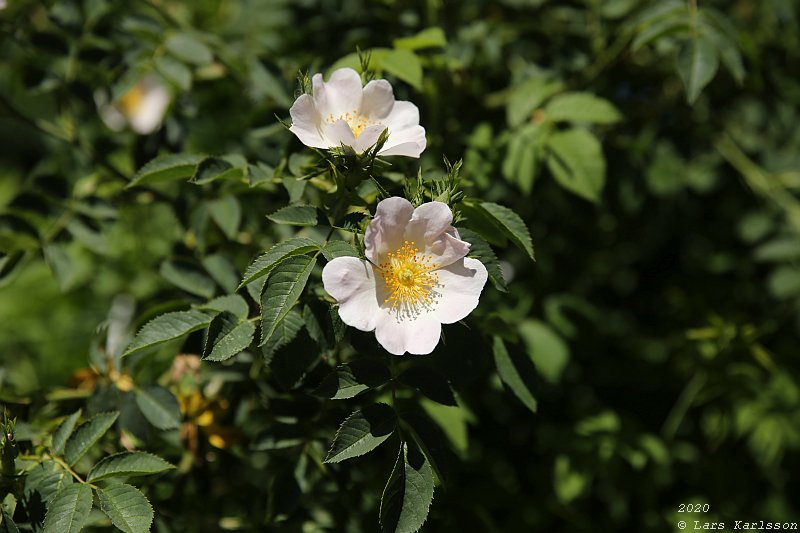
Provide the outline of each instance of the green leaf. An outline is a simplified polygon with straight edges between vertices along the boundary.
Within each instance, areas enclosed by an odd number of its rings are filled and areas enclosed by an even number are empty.
[[[1,508],[0,511],[0,533],[19,533],[19,530],[11,515],[7,512],[5,508]]]
[[[155,59],[155,66],[157,71],[169,82],[173,84],[179,89],[183,91],[190,91],[193,79],[191,70],[182,62],[177,60],[170,56],[160,56]]]
[[[402,446],[395,465],[382,495],[380,509],[380,520],[382,531],[389,533],[415,533],[421,528],[426,519],[433,499],[434,487],[432,470],[424,454],[419,451],[412,443],[404,442]]]
[[[148,349],[168,341],[179,338],[189,333],[209,326],[216,313],[206,312],[198,310],[190,310],[163,314],[150,321],[141,328],[123,355],[123,357]]]
[[[88,485],[77,483],[68,486],[59,491],[55,496],[48,507],[43,527],[44,532],[77,533],[82,529],[91,510],[93,499],[92,490]]]
[[[587,475],[573,467],[570,462],[570,458],[565,455],[558,455],[555,460],[553,480],[555,493],[557,497],[562,503],[567,504],[579,496],[585,489],[590,481]]]
[[[250,264],[246,270],[244,277],[239,287],[242,287],[269,273],[283,261],[291,257],[308,253],[312,251],[319,250],[320,246],[317,242],[307,238],[293,238],[278,244],[277,244]]]
[[[248,320],[241,321],[233,313],[223,312],[214,319],[209,327],[209,330],[203,353],[203,359],[214,361],[224,361],[236,355],[246,349],[252,342],[256,329],[255,323]]]
[[[498,260],[494,252],[488,243],[475,232],[466,228],[459,228],[458,230],[462,240],[471,244],[468,256],[480,260],[487,269],[489,279],[497,290],[503,292],[507,292],[507,286]]]
[[[794,236],[779,236],[760,245],[756,248],[753,254],[755,259],[759,261],[792,262],[800,259],[800,239]]]
[[[522,322],[518,327],[520,335],[526,346],[527,351],[540,375],[551,383],[558,383],[570,357],[569,349],[565,342],[549,326],[539,321],[530,319]]]
[[[533,245],[529,232],[525,224],[519,216],[513,210],[495,203],[489,202],[484,202],[478,203],[472,199],[464,203],[468,209],[467,216],[476,216],[485,220],[493,227],[513,242],[529,256],[531,260],[535,260]]]
[[[446,480],[444,468],[447,463],[447,455],[448,451],[445,437],[440,427],[429,418],[420,413],[407,413],[402,414],[402,421],[404,426],[416,444],[424,453],[431,465],[440,483],[444,484]]]
[[[451,406],[458,406],[457,402],[449,383],[445,377],[432,368],[422,365],[416,365],[406,370],[398,377],[399,381],[411,387],[415,388],[426,397],[441,404]]]
[[[344,399],[351,398],[363,392],[380,386],[388,382],[391,378],[391,373],[385,364],[374,359],[359,359],[352,362],[338,366],[326,376],[314,392],[315,395],[335,399]]]
[[[213,59],[213,55],[210,49],[206,45],[190,35],[184,33],[180,33],[175,35],[170,36],[165,43],[165,47],[173,56],[182,61],[198,65],[204,65],[210,63]]]
[[[88,451],[113,425],[119,415],[118,411],[113,411],[96,415],[80,426],[68,439],[65,445],[64,458],[69,465],[73,465],[85,455]]]
[[[438,424],[453,446],[455,450],[460,456],[464,457],[468,450],[468,421],[474,416],[463,407],[459,406],[458,407],[446,406],[424,398],[420,403],[428,415]]]
[[[223,232],[227,238],[231,240],[235,239],[238,233],[242,216],[240,204],[234,195],[228,195],[208,203],[210,216]]]
[[[207,299],[213,297],[216,286],[213,280],[200,271],[195,265],[184,261],[166,260],[160,266],[160,274],[168,281],[177,287],[187,292]]]
[[[245,174],[245,169],[241,166],[235,165],[230,161],[231,157],[226,158],[214,157],[208,157],[201,162],[197,167],[191,179],[192,182],[200,185],[212,182],[218,180],[239,180],[243,178]]]
[[[249,306],[243,297],[237,294],[231,294],[218,297],[203,304],[196,306],[202,310],[209,310],[219,312],[228,312],[240,318],[246,318],[249,312]]]
[[[285,260],[272,271],[261,298],[262,320],[262,336],[262,346],[272,336],[279,323],[290,311],[303,291],[316,262],[316,258],[307,256],[296,256]]]
[[[348,256],[351,257],[360,257],[358,251],[349,243],[339,240],[334,240],[326,243],[322,250],[323,255],[329,262],[335,258]]]
[[[535,371],[529,361],[521,360],[510,355],[502,339],[496,336],[494,339],[493,349],[495,364],[498,374],[501,379],[519,399],[521,402],[533,412],[537,412],[537,401],[532,392]]]
[[[442,48],[447,46],[447,41],[443,30],[438,27],[431,27],[425,29],[410,37],[394,39],[393,46],[398,49],[416,50],[430,48]]]
[[[305,305],[302,312],[302,318],[307,331],[312,340],[320,346],[324,350],[328,348],[328,343],[323,329],[317,317],[309,306]]]
[[[271,99],[278,108],[288,108],[291,106],[293,101],[287,88],[284,80],[274,74],[263,65],[259,60],[254,57],[249,63],[248,68],[248,95],[253,102],[262,102],[267,99]]]
[[[572,92],[558,95],[552,98],[545,107],[546,117],[553,121],[581,122],[603,124],[611,124],[621,120],[622,116],[615,106],[607,100],[586,92]]]
[[[547,159],[548,166],[557,182],[563,187],[571,192],[593,202],[598,202],[605,183],[605,160],[600,143],[594,135],[581,127],[553,133],[548,140],[547,145],[550,151],[550,155]]]
[[[688,33],[690,29],[690,19],[688,10],[682,9],[649,25],[641,30],[633,40],[631,46],[631,50],[635,52],[644,46],[661,38],[678,33]]]
[[[51,460],[43,462],[31,469],[25,479],[24,494],[26,498],[31,498],[34,491],[38,492],[42,502],[49,503],[56,494],[62,489],[72,484],[74,479],[72,475],[54,461]]]
[[[174,395],[168,390],[159,386],[150,386],[142,389],[136,388],[135,393],[136,403],[144,416],[155,427],[162,430],[173,429],[179,427],[182,419],[178,402]]]
[[[137,452],[123,452],[106,457],[96,464],[89,473],[87,478],[87,482],[93,482],[112,477],[130,477],[154,474],[175,468],[172,464],[155,455],[149,453],[136,451]]]
[[[381,403],[376,403],[355,411],[345,420],[337,431],[330,449],[324,463],[336,463],[363,455],[375,449],[393,433],[396,423],[396,416],[394,410],[388,405]]]
[[[144,495],[132,485],[120,484],[97,490],[102,511],[110,518],[114,526],[126,533],[149,533],[154,516],[153,509]]]
[[[737,41],[737,29],[730,19],[722,13],[712,8],[704,7],[699,13],[701,22],[699,26],[702,31],[706,32],[716,45],[723,63],[732,75],[739,85],[744,81],[745,72]]]
[[[766,283],[771,294],[779,299],[785,299],[794,298],[800,295],[800,269],[793,265],[783,265],[771,272]]]
[[[267,216],[268,219],[276,223],[297,226],[316,226],[319,222],[319,216],[316,207],[305,205],[291,205],[282,208]]]
[[[693,104],[704,88],[714,77],[717,71],[719,59],[717,47],[708,35],[700,35],[688,41],[679,52],[677,64],[678,72],[685,86],[688,104]]]
[[[7,285],[10,281],[14,279],[13,275],[16,271],[18,267],[22,266],[25,262],[21,260],[26,253],[22,251],[16,251],[9,253],[0,252],[0,287]]]
[[[537,109],[540,105],[554,94],[562,90],[564,85],[560,82],[550,81],[543,77],[535,76],[511,88],[511,91],[506,104],[506,119],[509,126],[515,128],[530,120],[532,112]]]
[[[52,445],[53,452],[57,455],[63,454],[65,445],[68,439],[72,433],[83,410],[79,409],[78,410],[64,419],[53,434]]]
[[[216,253],[203,258],[201,262],[205,270],[209,273],[216,283],[229,293],[233,293],[237,290],[241,276],[236,267],[227,256],[222,253]]]
[[[130,187],[153,184],[186,179],[193,175],[197,166],[206,156],[191,154],[171,154],[157,157],[142,167],[127,186]]]
[[[550,128],[546,123],[527,123],[518,128],[510,137],[506,156],[503,161],[502,170],[503,174],[509,181],[518,185],[524,194],[530,194],[538,171],[543,152],[544,142],[550,134]]]
[[[381,68],[387,72],[408,83],[416,89],[422,91],[422,65],[419,58],[415,54],[409,50],[401,49],[387,51],[380,61]]]
[[[278,324],[272,334],[261,346],[262,354],[266,364],[270,363],[276,351],[292,342],[304,325],[303,317],[293,309]]]

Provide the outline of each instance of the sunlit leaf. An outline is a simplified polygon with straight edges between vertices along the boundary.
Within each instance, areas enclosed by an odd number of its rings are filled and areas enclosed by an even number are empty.
[[[381,530],[388,533],[414,533],[420,529],[427,518],[434,491],[433,476],[431,467],[423,453],[412,443],[404,442],[399,455],[381,498],[380,515]]]
[[[294,305],[304,289],[316,261],[315,257],[301,256],[290,257],[276,267],[270,275],[261,298],[262,320],[261,319],[262,345],[271,337],[277,327],[279,322],[284,319]]]
[[[189,333],[206,327],[210,324],[216,313],[207,312],[198,310],[191,310],[168,313],[157,317],[146,324],[141,328],[123,355],[127,356],[158,345],[171,340],[179,338]]]
[[[80,426],[73,433],[67,440],[64,449],[64,458],[69,465],[73,465],[85,455],[89,450],[113,425],[119,416],[119,412],[113,411],[96,415]]]
[[[116,527],[126,533],[149,533],[154,516],[152,507],[144,495],[132,485],[122,484],[99,489],[97,493],[100,501],[100,507]]]
[[[329,463],[335,463],[363,455],[373,450],[386,440],[394,431],[396,423],[396,416],[393,409],[384,403],[377,403],[365,407],[352,413],[342,424],[336,433],[332,445],[324,462]]]
[[[106,457],[97,463],[89,473],[86,479],[89,483],[112,477],[131,477],[159,473],[175,467],[158,456],[149,453],[136,451],[138,452],[124,452]]]
[[[317,242],[307,238],[294,238],[275,245],[250,264],[246,270],[242,281],[240,287],[251,283],[259,278],[268,274],[283,261],[291,257],[308,253],[312,251],[318,250],[320,246]]]

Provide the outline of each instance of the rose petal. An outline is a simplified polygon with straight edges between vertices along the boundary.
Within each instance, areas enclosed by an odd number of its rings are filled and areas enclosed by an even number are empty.
[[[132,129],[137,133],[145,135],[151,133],[159,128],[162,122],[171,97],[168,89],[162,85],[155,85],[146,90],[142,100],[138,107],[129,119]]]
[[[488,274],[486,268],[479,260],[472,258],[464,258],[463,261],[459,261],[436,271],[438,278],[437,290],[439,297],[432,312],[436,320],[446,324],[454,323],[466,317],[477,307],[482,290],[487,280]]]
[[[323,285],[325,289],[339,304],[338,312],[344,323],[363,331],[370,331],[375,329],[378,316],[382,313],[379,305],[373,268],[368,262],[354,257],[338,257],[329,262],[324,268],[322,274]]]
[[[441,323],[430,314],[424,314],[414,319],[399,320],[394,314],[384,309],[379,316],[376,326],[375,334],[378,341],[386,350],[395,355],[402,355],[406,352],[417,355],[429,354],[434,350],[441,336]]]
[[[380,79],[368,82],[363,90],[363,95],[361,105],[361,114],[374,120],[386,118],[393,109],[395,105],[395,101],[392,87],[388,81]]]
[[[322,138],[320,131],[321,118],[315,104],[312,96],[306,94],[299,96],[290,109],[290,115],[292,119],[292,124],[289,129],[293,133],[307,146],[318,148],[326,148],[331,147],[326,140]]]
[[[417,125],[398,130],[389,123],[389,137],[384,147],[379,153],[382,155],[398,155],[417,158],[426,149],[426,144],[425,129],[421,126]]]
[[[328,147],[339,147],[343,145],[351,147],[355,150],[356,140],[351,128],[345,120],[338,120],[331,124],[324,124],[322,130]]]
[[[401,131],[410,127],[419,125],[420,119],[419,109],[416,105],[408,101],[395,101],[393,106],[388,116],[382,120],[391,130]]]
[[[375,145],[380,135],[386,128],[386,126],[381,124],[375,124],[377,125],[372,125],[365,128],[357,139],[355,149],[358,153],[362,153],[369,148]]]
[[[328,82],[324,82],[321,74],[315,74],[312,79],[313,95],[316,106],[324,119],[332,115],[334,120],[348,112],[354,114],[361,108],[362,94],[362,84],[360,75],[354,70],[349,68],[342,68],[332,72]]]
[[[374,264],[379,264],[386,253],[396,251],[402,244],[406,227],[414,212],[412,204],[404,198],[398,197],[391,197],[380,201],[376,209],[376,213],[366,230],[364,240],[366,257]]]
[[[429,256],[431,263],[435,264],[440,268],[451,264],[466,256],[470,249],[471,244],[461,240],[453,235],[455,228],[451,228],[452,231],[447,231],[431,243],[428,243],[422,253]]]
[[[445,232],[452,227],[453,214],[449,206],[443,202],[433,201],[422,204],[416,208],[406,228],[405,237],[408,240],[412,240],[419,244],[432,242]]]
[[[446,266],[463,257],[469,252],[470,244],[458,239],[456,230],[451,225],[453,216],[449,206],[441,202],[430,202],[420,205],[415,211],[405,231],[405,240],[413,241],[423,254],[431,256],[431,262],[441,267]]]

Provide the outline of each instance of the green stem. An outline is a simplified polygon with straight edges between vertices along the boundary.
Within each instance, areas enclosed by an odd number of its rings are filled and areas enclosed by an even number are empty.
[[[52,460],[58,464],[64,469],[70,473],[78,482],[82,483],[86,483],[81,476],[74,471],[67,463],[57,456],[53,455],[54,456],[50,456]]]
[[[68,472],[79,482],[90,486],[94,488],[98,488],[97,486],[84,480],[80,475],[76,472],[63,460],[59,456],[52,455],[50,458]]]

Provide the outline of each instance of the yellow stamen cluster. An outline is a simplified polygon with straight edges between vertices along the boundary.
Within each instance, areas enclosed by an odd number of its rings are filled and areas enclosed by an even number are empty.
[[[386,260],[378,265],[388,291],[388,296],[384,301],[398,316],[408,318],[416,316],[424,309],[430,309],[435,302],[435,289],[438,283],[438,276],[435,271],[439,266],[432,262],[432,256],[421,254],[414,241],[406,241],[395,253],[388,253]]]
[[[357,110],[353,110],[352,112],[347,112],[338,116],[334,116],[333,114],[329,113],[325,120],[326,124],[332,124],[339,120],[344,120],[350,127],[356,139],[358,139],[362,132],[370,125],[377,124],[377,122],[369,120],[369,118],[359,114]]]
[[[123,114],[129,117],[135,115],[141,105],[145,95],[141,82],[133,87],[120,98],[117,105]]]

